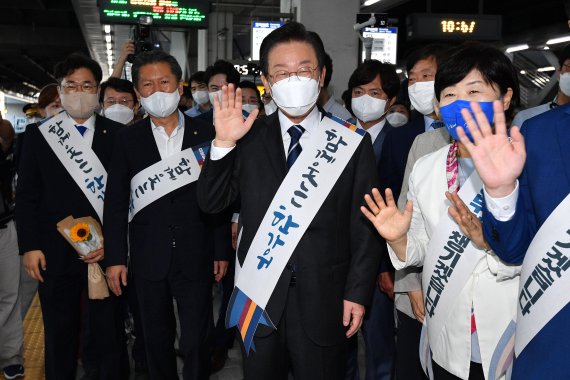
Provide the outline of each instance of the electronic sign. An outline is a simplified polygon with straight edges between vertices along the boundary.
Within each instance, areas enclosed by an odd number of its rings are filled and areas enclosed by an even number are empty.
[[[252,24],[252,41],[251,56],[252,60],[256,61],[260,59],[260,50],[261,44],[264,38],[274,30],[285,24],[282,22],[271,21],[267,22],[253,21]]]
[[[100,14],[102,24],[137,24],[141,15],[150,15],[153,19],[153,25],[158,26],[185,27],[193,27],[206,28],[208,25],[207,20],[207,16],[209,12],[210,2],[205,0],[99,0]]]
[[[410,14],[407,20],[407,35],[408,39],[454,39],[477,40],[500,40],[502,37],[502,16],[498,15],[470,14]]]
[[[383,62],[393,64],[397,64],[397,43],[398,27],[373,28],[367,27],[362,30],[362,36],[366,38],[373,38],[372,51],[371,58]],[[362,50],[362,61],[364,61],[366,53],[364,47]]]

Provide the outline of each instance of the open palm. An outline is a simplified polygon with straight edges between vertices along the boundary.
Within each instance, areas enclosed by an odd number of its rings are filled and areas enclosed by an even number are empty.
[[[386,203],[377,189],[373,188],[371,197],[368,193],[364,197],[368,207],[362,206],[361,211],[374,226],[378,232],[386,241],[391,242],[398,241],[405,237],[409,229],[412,217],[412,211],[413,207],[411,202],[408,202],[404,211],[402,213],[396,206],[391,189],[386,189]]]
[[[495,101],[493,105],[494,110],[495,130],[494,134],[478,103],[474,102],[470,104],[477,121],[475,121],[467,109],[461,111],[474,142],[468,139],[461,128],[457,129],[461,141],[472,157],[475,167],[489,194],[494,197],[503,197],[509,195],[514,189],[516,180],[522,172],[526,158],[524,139],[518,127],[511,128],[511,138],[508,137],[504,112],[500,101]]]
[[[222,88],[222,100],[218,99],[217,94],[214,97],[214,123],[216,134],[214,145],[220,147],[231,147],[249,131],[258,114],[258,110],[252,111],[246,120],[244,120],[242,110],[242,100],[241,89],[234,90],[234,85],[230,84]]]

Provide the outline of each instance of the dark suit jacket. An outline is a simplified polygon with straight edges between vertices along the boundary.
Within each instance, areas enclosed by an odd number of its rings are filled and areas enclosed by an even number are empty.
[[[99,220],[95,211],[81,190],[56,156],[35,124],[27,126],[25,139],[22,149],[18,173],[16,219],[20,254],[33,250],[42,250],[46,258],[47,274],[70,274],[79,273],[87,268],[79,259],[77,254],[71,246],[56,229],[56,224],[69,215],[76,217],[91,216]],[[106,118],[96,115],[95,127],[92,148],[104,166],[108,170],[111,159],[116,133],[124,126]]]
[[[126,265],[128,249],[130,249],[130,267],[134,274],[154,281],[164,279],[168,274],[172,260],[173,240],[176,246],[177,261],[185,275],[195,280],[211,280],[213,271],[213,260],[228,260],[231,253],[230,214],[211,216],[205,214],[199,209],[196,198],[196,182],[182,187],[153,202],[137,213],[128,225],[128,211],[130,192],[130,181],[137,173],[161,160],[160,154],[152,130],[149,117],[121,131],[118,135],[114,157],[110,168],[104,209],[106,248],[105,265]],[[211,125],[185,115],[185,126],[182,147],[184,149],[208,142],[214,137]],[[127,249],[127,232],[130,244]]]
[[[400,193],[409,151],[416,136],[426,131],[425,130],[424,119],[422,115],[418,115],[407,124],[398,128],[394,128],[386,135],[382,149],[379,164],[379,176],[381,193],[384,194],[385,188],[390,188],[394,194],[394,198],[398,199]]]
[[[506,222],[501,222],[495,219],[485,206],[483,210],[483,224],[485,236],[491,247],[502,260],[512,263],[521,263],[531,242],[538,230],[554,210],[570,192],[570,105],[565,105],[529,119],[523,123],[522,132],[524,136],[527,155],[524,169],[519,180],[519,195],[515,214],[512,219]],[[567,359],[570,351],[570,333],[568,329],[570,322],[570,303],[555,315],[529,343],[515,362],[513,378],[522,379],[531,379],[544,378],[544,374],[548,373],[548,378],[557,379],[570,379],[570,368],[566,365],[560,365],[561,361]]]
[[[300,319],[309,337],[318,344],[325,345],[338,344],[344,341],[346,329],[342,325],[343,299],[366,305],[370,302],[371,293],[375,284],[378,261],[378,243],[368,223],[359,210],[364,194],[369,192],[377,183],[371,142],[368,134],[362,141],[295,250],[291,259],[296,265],[297,285],[301,312]],[[243,263],[254,236],[278,188],[287,174],[286,160],[278,117],[277,113],[257,120],[248,134],[238,142],[237,147],[220,160],[206,160],[198,184],[199,205],[207,212],[218,212],[234,202],[240,193],[243,231],[238,253],[239,262]],[[271,319],[275,324],[279,322],[286,300],[291,272],[285,268],[280,278],[266,309]],[[271,331],[260,324],[256,336],[266,335]]]

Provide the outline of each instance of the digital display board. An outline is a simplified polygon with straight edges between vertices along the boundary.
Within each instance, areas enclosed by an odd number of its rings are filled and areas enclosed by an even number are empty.
[[[153,17],[153,25],[160,26],[183,27],[195,27],[204,28],[208,26],[207,20],[210,4],[207,0],[99,0],[100,8],[101,23],[114,24],[138,24],[139,16],[144,15],[149,15]]]
[[[373,38],[372,51],[371,58],[383,62],[393,64],[397,64],[397,41],[398,27],[376,28],[367,27],[363,29],[362,34],[365,38],[369,37]],[[366,54],[364,47],[362,49],[362,61],[364,61]]]
[[[260,47],[262,42],[264,38],[274,30],[280,27],[285,24],[282,22],[278,22],[270,21],[272,22],[267,22],[253,21],[252,24],[252,41],[251,56],[252,60],[256,61],[260,59]]]
[[[410,14],[407,20],[407,39],[453,39],[486,40],[500,40],[502,37],[502,16],[498,15],[468,14]]]

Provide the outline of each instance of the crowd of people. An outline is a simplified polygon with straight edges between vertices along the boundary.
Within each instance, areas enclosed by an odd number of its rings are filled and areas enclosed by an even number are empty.
[[[406,59],[406,79],[402,81],[391,64],[368,59],[356,67],[339,102],[329,88],[334,66],[319,35],[292,21],[268,34],[260,47],[262,93],[254,82],[242,80],[232,63],[221,60],[185,79],[176,58],[160,50],[138,53],[131,67],[131,81],[122,78],[126,56],[135,52],[131,42],[126,44],[113,75],[103,83],[100,64],[84,55],[71,54],[53,69],[57,82],[42,88],[25,132],[15,137],[11,123],[0,119],[0,304],[0,364],[7,380],[24,376],[22,319],[30,302],[23,302],[23,293],[39,293],[45,334],[45,375],[47,380],[75,380],[80,357],[85,379],[129,379],[131,356],[136,374],[155,380],[178,379],[177,356],[183,360],[183,379],[206,379],[225,365],[229,348],[241,341],[244,379],[349,379],[566,379],[570,374],[563,361],[570,351],[568,302],[570,157],[566,145],[570,141],[570,44],[559,56],[559,90],[553,102],[520,111],[518,74],[506,54],[490,44],[467,42],[453,46],[430,44],[413,51]],[[91,217],[101,225],[105,244],[80,257],[56,226],[67,217]],[[90,297],[91,263],[102,266],[110,292],[107,297]],[[212,286],[221,291],[219,315],[213,316]],[[365,352],[365,374],[359,371],[358,350]],[[358,347],[359,330],[366,344]]]

